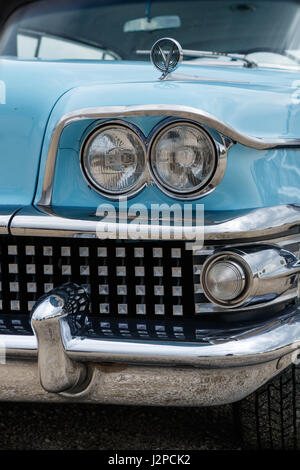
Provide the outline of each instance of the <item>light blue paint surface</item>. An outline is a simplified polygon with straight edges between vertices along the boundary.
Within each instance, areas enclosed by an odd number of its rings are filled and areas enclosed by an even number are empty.
[[[8,60],[0,60],[0,80],[6,84],[6,104],[0,104],[0,157],[1,161],[0,184],[0,205],[31,204],[38,181],[35,201],[39,201],[47,153],[52,133],[62,115],[81,108],[102,106],[157,104],[166,104],[194,106],[215,116],[240,131],[257,137],[280,138],[300,137],[300,92],[299,71],[267,69],[247,69],[239,66],[229,67],[180,66],[181,80],[158,82],[159,73],[148,63],[87,62],[51,62]],[[292,203],[300,204],[299,150],[256,151],[237,144],[229,151],[228,166],[223,180],[214,192],[200,200],[207,210],[233,210]],[[89,188],[80,171],[78,152],[83,134],[91,122],[73,124],[64,133],[60,143],[55,175],[53,199],[54,206],[81,207],[96,207],[107,200]],[[133,202],[177,202],[166,197],[154,186],[146,189],[135,198]],[[146,136],[157,122],[157,118],[135,120]],[[183,73],[200,76],[197,82],[182,80]]]

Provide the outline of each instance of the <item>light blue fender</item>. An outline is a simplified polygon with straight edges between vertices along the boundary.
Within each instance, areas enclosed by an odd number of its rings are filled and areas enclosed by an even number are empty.
[[[112,72],[111,66],[92,62],[54,62],[32,61],[9,59],[0,59],[0,201],[0,205],[27,205],[32,203],[36,187],[41,153],[45,131],[51,112],[56,103],[63,94],[74,88],[89,84],[91,85],[106,82],[111,83],[114,75],[114,81],[124,81],[124,75],[121,71],[127,70],[127,80],[140,81],[146,76],[146,69],[148,69],[147,78],[152,75],[153,80],[156,74],[154,70],[145,66],[125,67],[120,64],[114,64],[116,73]]]
[[[36,182],[38,182],[35,203],[40,199],[47,152],[53,131],[62,115],[83,108],[101,106],[156,104],[168,104],[193,106],[210,113],[240,131],[254,136],[271,138],[300,137],[300,109],[298,72],[270,69],[247,69],[239,66],[225,67],[181,66],[179,79],[172,81],[158,81],[159,74],[150,64],[118,62],[51,62],[3,60],[0,66],[0,79],[6,86],[6,104],[0,104],[0,156],[1,160],[0,185],[0,204],[30,204],[34,195]],[[227,171],[221,183],[214,192],[200,200],[208,210],[231,210],[300,202],[299,150],[283,150],[258,151],[235,144],[229,152]],[[54,183],[53,206],[96,207],[107,200],[88,186],[80,171],[78,151],[85,131],[91,122],[73,124],[63,134],[58,153]],[[133,202],[177,202],[165,196],[155,186],[143,190]],[[147,135],[158,121],[155,117],[133,121]],[[197,80],[192,81],[191,76],[198,76]]]

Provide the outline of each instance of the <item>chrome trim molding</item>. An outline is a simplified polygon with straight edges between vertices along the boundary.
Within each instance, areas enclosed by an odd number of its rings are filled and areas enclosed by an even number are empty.
[[[77,338],[73,338],[67,345],[67,350],[69,357],[76,361],[93,362],[118,362],[167,365],[173,366],[182,365],[199,367],[206,366],[223,368],[241,365],[252,365],[279,358],[300,348],[300,312],[296,311],[295,316],[283,322],[270,322],[268,331],[266,326],[260,330],[256,329],[240,336],[230,337],[230,335],[220,343],[201,345],[185,343],[176,343],[170,344],[127,341],[115,341]]]
[[[143,340],[132,340],[92,338],[72,335],[70,326],[76,315],[81,314],[85,316],[88,303],[84,289],[71,283],[56,289],[42,298],[33,311],[32,324],[37,336],[27,337],[25,342],[22,336],[1,335],[1,345],[5,345],[7,357],[12,358],[22,358],[38,356],[42,384],[48,390],[73,388],[84,374],[74,373],[69,361],[80,362],[109,362],[166,365],[172,366],[179,365],[192,366],[231,367],[239,365],[257,364],[276,359],[293,352],[300,347],[300,309],[295,306],[294,311],[254,328],[249,327],[248,331],[238,334],[225,330],[221,340],[211,339],[209,344],[205,343],[173,342],[162,342]]]
[[[9,229],[10,223],[13,217],[17,212],[19,208],[20,207],[12,206],[4,206],[0,207],[0,235],[5,235],[9,234]]]
[[[125,340],[99,339],[93,339],[82,337],[73,337],[63,340],[66,354],[71,359],[77,362],[114,363],[142,364],[166,366],[186,366],[223,368],[258,364],[277,359],[300,349],[300,309],[296,307],[292,315],[282,317],[268,322],[260,328],[250,328],[248,332],[238,335],[233,335],[225,330],[222,341],[211,342],[211,344],[177,343]],[[7,359],[38,359],[38,345],[36,336],[6,335],[0,335],[1,345],[5,346]]]
[[[11,217],[10,215],[2,215],[1,213],[0,218],[0,233],[1,235],[6,234],[8,234],[8,230],[9,224]]]
[[[154,104],[152,105],[122,106],[103,107],[80,109],[67,114],[61,118],[53,132],[47,158],[41,197],[38,204],[41,206],[51,206],[53,187],[53,183],[57,151],[61,135],[64,129],[73,123],[83,120],[93,119],[122,118],[148,116],[156,116],[175,117],[195,121],[196,123],[208,126],[230,139],[248,147],[260,150],[280,148],[300,148],[300,138],[295,139],[293,138],[288,139],[282,138],[276,139],[260,138],[241,133],[209,113],[192,107],[177,105]]]
[[[300,205],[281,205],[280,206],[268,207],[239,212],[235,211],[226,214],[226,219],[217,220],[215,212],[205,212],[204,235],[205,241],[222,241],[225,246],[229,239],[241,242],[269,237],[289,236],[288,232],[300,228]],[[19,211],[12,220],[10,226],[10,235],[20,236],[87,237],[108,238],[105,229],[108,221],[102,222],[91,209],[68,211],[68,216],[62,215],[49,208],[43,208],[37,209],[31,206]],[[150,230],[153,225],[150,220],[145,219],[145,224],[138,224],[136,232],[140,234],[140,239],[162,239],[162,226],[157,221],[157,230]],[[126,222],[114,222],[116,237],[119,238],[117,234],[126,232]],[[169,227],[164,226],[170,235],[170,239],[178,238],[176,231],[176,224]],[[191,236],[188,231],[184,231],[184,240],[195,240],[194,228],[191,224]],[[133,220],[129,220],[131,227],[134,223]],[[183,232],[180,224],[180,232]],[[103,226],[103,233],[100,231]]]

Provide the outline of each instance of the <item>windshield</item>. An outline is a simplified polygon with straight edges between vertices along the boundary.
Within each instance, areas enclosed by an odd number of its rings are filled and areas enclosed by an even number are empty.
[[[89,0],[51,0],[31,3],[16,10],[7,22],[0,35],[0,56],[14,56],[24,59],[59,60],[70,59],[93,60],[148,60],[146,56],[137,55],[136,50],[149,50],[156,40],[162,37],[172,37],[181,43],[184,49],[244,54],[261,65],[267,64],[300,67],[300,1],[278,0],[269,1],[261,0],[245,1],[223,0],[180,0],[176,1],[164,0],[143,1]],[[198,62],[237,64],[228,58],[220,56],[212,58],[184,58],[189,61]]]

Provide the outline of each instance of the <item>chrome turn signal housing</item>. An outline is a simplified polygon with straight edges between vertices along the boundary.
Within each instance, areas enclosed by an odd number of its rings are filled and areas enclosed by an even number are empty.
[[[201,282],[204,293],[208,300],[221,307],[226,308],[233,308],[245,306],[251,304],[262,304],[271,300],[278,298],[290,289],[291,285],[296,284],[299,271],[299,262],[295,256],[291,253],[274,245],[253,245],[229,249],[221,252],[217,252],[213,255],[204,263],[201,275]]]

